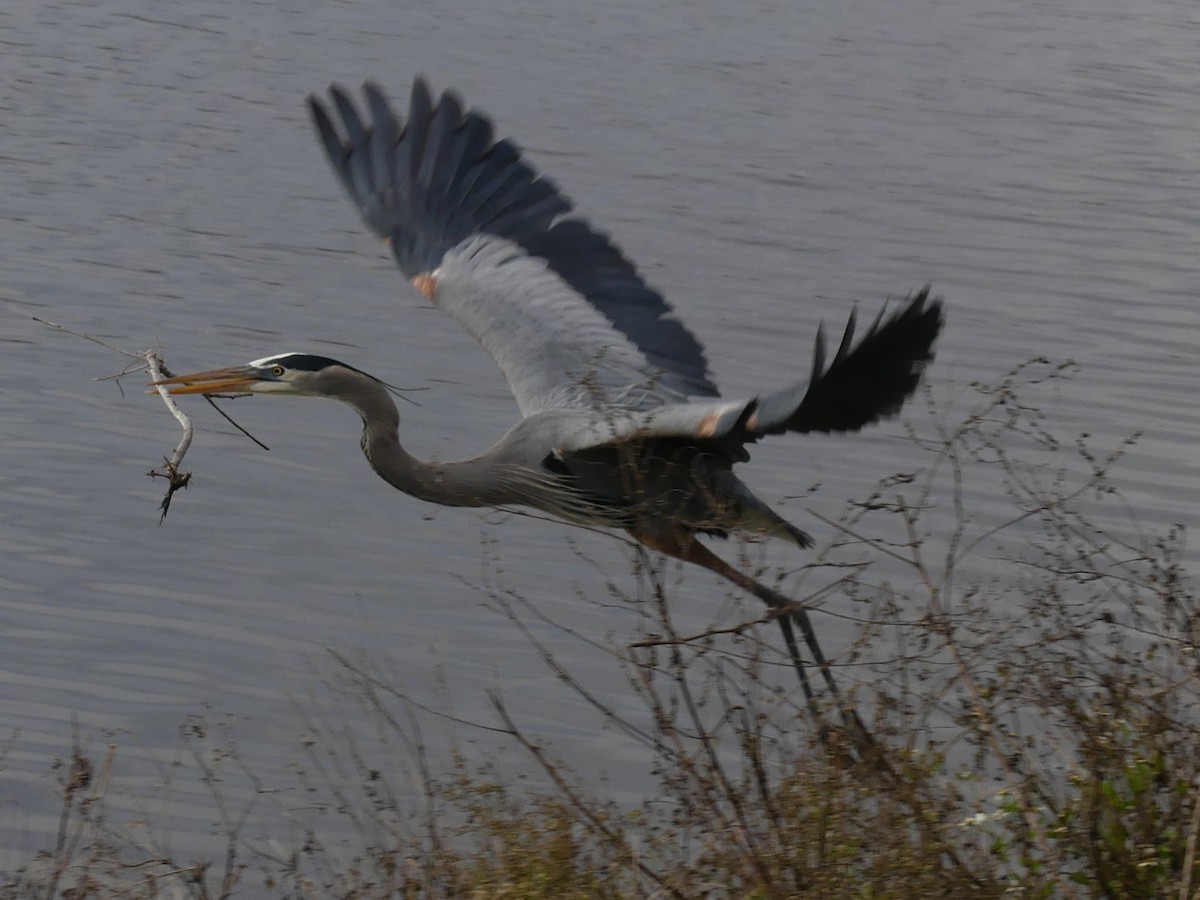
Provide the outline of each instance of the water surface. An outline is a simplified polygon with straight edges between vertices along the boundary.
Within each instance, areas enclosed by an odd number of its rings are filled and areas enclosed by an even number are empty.
[[[414,295],[344,200],[311,135],[302,98],[330,83],[377,79],[401,99],[416,72],[488,111],[640,265],[705,343],[717,377],[730,395],[748,395],[806,372],[814,329],[930,282],[947,298],[950,319],[929,378],[940,402],[967,409],[973,380],[993,381],[1030,356],[1077,360],[1081,373],[1051,396],[1054,426],[1108,449],[1136,430],[1145,434],[1121,470],[1126,499],[1148,528],[1193,521],[1200,494],[1196,284],[1200,283],[1200,100],[1195,89],[1195,4],[1162,0],[1071,10],[1029,2],[861,2],[800,8],[785,3],[545,4],[515,0],[402,10],[389,3],[250,4],[217,0],[154,7],[113,0],[96,3],[17,4],[0,13],[0,114],[3,118],[0,446],[0,724],[15,735],[0,771],[6,847],[41,847],[57,823],[47,764],[70,747],[73,719],[94,746],[117,743],[117,808],[198,847],[214,827],[204,787],[182,777],[157,801],[188,716],[228,722],[242,758],[282,795],[254,828],[282,840],[309,813],[290,790],[306,714],[338,705],[328,649],[385,666],[410,695],[469,719],[493,722],[485,691],[504,691],[521,723],[590,773],[636,767],[636,758],[551,678],[479,585],[498,581],[572,629],[619,642],[635,625],[634,613],[608,602],[599,571],[633,587],[628,550],[614,540],[526,518],[425,506],[386,487],[360,458],[355,413],[330,402],[246,400],[233,409],[273,450],[264,454],[197,402],[192,486],[158,527],[159,486],[144,474],[176,440],[175,424],[137,378],[96,382],[125,364],[115,353],[33,323],[39,315],[134,350],[159,345],[177,371],[235,363],[294,348],[335,356],[402,386],[425,388],[403,412],[405,440],[418,455],[448,458],[482,451],[517,414],[500,378],[469,338]],[[822,540],[833,536],[805,510],[834,516],[879,475],[925,463],[894,423],[854,438],[774,440],[758,448],[746,480]],[[622,679],[607,659],[550,628],[542,636],[603,694],[623,703]],[[724,589],[702,572],[688,572],[677,590],[682,629],[701,628],[727,603]],[[828,651],[850,643],[854,625],[836,616],[817,616]],[[991,485],[967,498],[980,519],[1003,516],[1005,500]],[[786,548],[771,551],[770,566],[797,567],[804,559]],[[638,791],[648,782],[631,775],[611,780],[613,791]]]

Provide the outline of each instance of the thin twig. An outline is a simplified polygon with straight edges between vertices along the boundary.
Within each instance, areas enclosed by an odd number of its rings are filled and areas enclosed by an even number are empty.
[[[125,356],[139,360],[145,358],[145,354],[134,353],[112,345],[92,335],[76,331],[48,320],[33,316],[33,320],[54,329],[85,339]]]
[[[364,686],[382,692],[431,715],[453,723],[480,730],[503,734],[508,733],[504,729],[458,717],[419,702],[399,689],[384,682],[350,661],[347,657],[335,649],[327,647],[326,651],[344,668],[361,681]]]
[[[191,443],[193,435],[193,427],[189,418],[178,406],[167,388],[161,384],[156,384],[156,390],[168,409],[180,424],[183,430],[183,435],[170,458],[165,459],[165,471],[153,469],[147,474],[151,477],[163,477],[168,479],[168,490],[160,506],[161,512],[159,525],[164,521],[169,509],[173,495],[178,490],[187,486],[191,476],[190,472],[180,472],[179,467]],[[153,382],[163,382],[168,376],[162,360],[157,351],[149,350],[143,356],[149,369]]]
[[[628,647],[635,648],[663,647],[694,644],[714,637],[727,635],[738,636],[758,626],[774,621],[792,610],[772,610],[756,619],[741,622],[727,627],[716,627],[692,634],[667,638],[649,638],[631,642]],[[792,608],[799,608],[798,604]]]
[[[778,620],[800,610],[812,609],[812,602],[822,593],[827,593],[849,581],[849,576],[839,579],[803,601],[793,601],[784,606],[770,608],[757,618],[740,622],[729,626],[712,628],[688,635],[677,635],[667,638],[648,638],[630,643],[629,648],[639,648],[693,644],[715,637],[729,635],[738,636],[758,626]]]

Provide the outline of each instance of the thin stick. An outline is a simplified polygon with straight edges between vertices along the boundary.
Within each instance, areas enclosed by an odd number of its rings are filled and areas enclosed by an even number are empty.
[[[143,359],[147,357],[147,354],[138,354],[119,348],[91,335],[76,331],[56,323],[34,316],[33,320],[52,328],[90,341],[120,354],[136,359]]]
[[[179,468],[192,441],[193,427],[189,418],[179,407],[165,386],[158,384],[156,389],[166,406],[182,427],[183,435],[170,458],[165,458],[165,472],[154,469],[147,474],[153,477],[164,477],[168,479],[168,490],[160,506],[161,511],[160,524],[165,520],[173,495],[177,490],[187,487],[191,472],[180,473]],[[153,381],[161,383],[167,376],[163,368],[163,361],[156,351],[150,350],[143,354]]]

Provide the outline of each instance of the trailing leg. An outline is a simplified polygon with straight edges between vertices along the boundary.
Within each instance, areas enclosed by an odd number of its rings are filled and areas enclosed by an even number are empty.
[[[634,538],[644,545],[665,554],[703,567],[728,580],[757,597],[774,610],[780,610],[778,621],[793,665],[798,675],[807,703],[815,718],[820,722],[820,709],[800,656],[792,622],[798,624],[807,646],[844,721],[856,730],[863,728],[857,716],[845,707],[832,672],[820,646],[806,610],[793,604],[784,596],[759,583],[721,559],[697,541],[694,535],[680,528],[666,535],[630,531]]]

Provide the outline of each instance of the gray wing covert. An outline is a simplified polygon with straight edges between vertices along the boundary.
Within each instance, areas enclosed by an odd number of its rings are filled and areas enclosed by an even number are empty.
[[[491,122],[478,111],[465,111],[457,97],[448,91],[435,103],[423,78],[414,81],[407,120],[397,117],[377,85],[363,85],[369,117],[365,120],[343,88],[330,88],[331,109],[313,95],[308,100],[314,123],[335,172],[372,230],[388,240],[399,267],[473,334],[498,363],[525,414],[551,406],[631,401],[642,408],[691,396],[717,396],[700,343],[674,316],[671,308],[604,234],[568,214],[573,206],[552,181],[538,175],[509,140],[494,140]]]
[[[430,299],[474,335],[500,368],[524,416],[552,408],[644,409],[683,398],[678,389],[663,388],[643,352],[591,305],[579,302],[578,294],[543,260],[525,253],[511,241],[490,235],[475,235],[447,252],[427,284]]]

